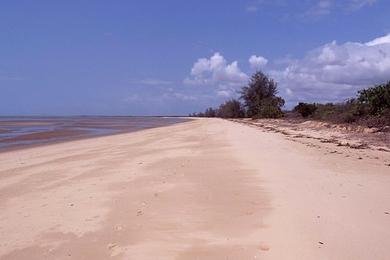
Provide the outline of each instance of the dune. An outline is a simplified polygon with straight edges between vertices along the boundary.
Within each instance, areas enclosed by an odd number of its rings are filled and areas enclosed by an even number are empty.
[[[390,152],[375,149],[356,149],[311,138],[299,143],[284,134],[221,119],[199,119],[173,125],[134,132],[52,144],[0,153],[0,259],[203,259],[390,259]]]

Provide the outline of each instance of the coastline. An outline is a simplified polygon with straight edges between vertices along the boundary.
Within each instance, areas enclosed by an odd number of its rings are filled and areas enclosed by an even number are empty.
[[[389,168],[385,165],[380,151],[356,149],[308,140],[304,143],[293,142],[280,133],[270,132],[221,119],[199,119],[177,124],[134,132],[66,142],[0,153],[0,209],[2,213],[0,220],[0,259],[54,258],[127,259],[282,259],[387,259],[390,246],[390,214]]]
[[[45,117],[36,116],[30,117],[21,116],[19,117],[0,117],[0,147],[0,153],[13,150],[24,149],[46,145],[98,137],[133,132],[141,130],[172,125],[173,124],[185,122],[192,119],[181,117],[161,117],[157,116],[153,117],[117,116],[79,116]],[[38,127],[38,129],[28,129],[31,128]],[[1,127],[8,128],[9,129],[1,129]],[[27,127],[27,130],[22,128]]]

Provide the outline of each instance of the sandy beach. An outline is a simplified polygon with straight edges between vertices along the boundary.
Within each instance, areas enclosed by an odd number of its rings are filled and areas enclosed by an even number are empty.
[[[220,119],[198,119],[173,125],[134,132],[45,145],[0,153],[0,259],[133,259],[137,260],[238,259],[372,259],[390,259],[390,153],[385,149],[362,149],[312,138],[303,139],[266,129]]]

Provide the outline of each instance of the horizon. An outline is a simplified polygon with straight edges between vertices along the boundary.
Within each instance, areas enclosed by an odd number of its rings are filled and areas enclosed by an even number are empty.
[[[342,3],[332,0],[286,1],[226,1],[223,5],[217,2],[209,3],[194,1],[184,3],[176,0],[151,4],[140,1],[107,3],[103,1],[96,1],[92,4],[69,1],[65,3],[54,3],[47,1],[27,2],[4,1],[0,10],[1,23],[0,74],[0,116],[183,116],[217,106],[224,101],[238,96],[237,92],[256,70],[262,70],[278,82],[279,95],[286,100],[285,109],[290,109],[299,102],[339,102],[355,97],[358,90],[390,81],[390,21],[388,17],[390,3],[383,0],[347,0]]]

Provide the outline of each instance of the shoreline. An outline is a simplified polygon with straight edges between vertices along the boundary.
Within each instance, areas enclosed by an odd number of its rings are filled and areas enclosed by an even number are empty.
[[[355,149],[309,139],[304,143],[296,142],[288,136],[220,119],[198,119],[181,123],[134,132],[66,142],[0,153],[0,242],[0,259],[54,258],[127,259],[246,259],[386,259],[388,255],[390,228],[390,182],[389,167],[385,166],[379,151]]]
[[[104,118],[115,118],[128,119],[135,118],[139,119],[146,118],[150,119],[157,118],[170,118],[181,119],[181,122],[166,122],[165,125],[136,126],[122,126],[109,128],[103,123],[108,123],[106,122],[98,120],[94,126],[98,131],[94,132],[87,128],[82,128],[83,126],[62,127],[62,128],[51,130],[43,130],[7,138],[1,137],[0,139],[0,153],[42,146],[47,145],[86,139],[120,134],[129,133],[137,131],[159,127],[169,126],[173,124],[182,123],[193,119],[181,117],[128,117],[108,116]],[[60,124],[65,123],[61,121],[42,121],[32,122],[28,121],[26,122],[17,120],[15,121],[0,121],[0,128],[2,125],[23,126],[52,126],[53,123]],[[44,117],[47,119],[57,120],[61,118],[72,119],[76,117]],[[76,119],[84,118],[91,119],[91,117],[83,116],[80,116]],[[11,131],[4,131],[5,134],[12,133]],[[20,119],[30,118],[32,117],[20,117]],[[41,117],[34,117],[37,119],[45,119]],[[8,142],[11,142],[11,144],[5,144]],[[97,117],[92,117],[94,120]],[[102,119],[102,116],[97,118]]]

